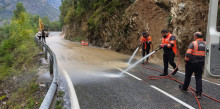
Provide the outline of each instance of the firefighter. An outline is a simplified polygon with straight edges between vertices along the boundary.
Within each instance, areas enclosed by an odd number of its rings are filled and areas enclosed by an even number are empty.
[[[46,43],[46,39],[45,41],[46,35],[44,28],[42,31],[42,42]]]
[[[170,65],[176,70],[171,74],[174,75],[175,75],[178,70],[178,68],[176,68],[176,63],[174,61],[175,56],[177,53],[176,37],[166,30],[165,29],[161,31],[162,36],[163,38],[162,37],[162,42],[160,46],[159,47],[159,48],[163,48],[164,53],[163,55],[164,69],[164,73],[162,74],[160,74],[160,76],[164,76],[168,75],[168,63],[170,63]]]
[[[185,71],[186,71],[185,75],[185,79],[184,84],[179,86],[179,88],[183,91],[187,91],[189,85],[191,80],[192,73],[194,72],[196,81],[196,90],[197,98],[200,99],[201,99],[202,87],[202,75],[204,66],[205,56],[205,50],[206,42],[202,40],[203,36],[201,32],[196,32],[194,35],[194,41],[190,44],[188,49],[185,55],[185,63],[186,61],[185,67]]]
[[[143,35],[140,40],[140,45],[142,45],[142,55],[144,58],[145,54],[149,54],[150,49],[152,41],[151,37],[148,32],[145,31],[142,33]],[[149,58],[148,59],[147,57],[146,62],[148,62]],[[143,65],[144,63],[144,59],[142,63]]]

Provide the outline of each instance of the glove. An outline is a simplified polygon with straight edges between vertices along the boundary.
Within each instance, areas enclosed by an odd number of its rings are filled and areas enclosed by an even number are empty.
[[[164,44],[160,44],[159,46],[159,50],[160,49],[164,47]]]

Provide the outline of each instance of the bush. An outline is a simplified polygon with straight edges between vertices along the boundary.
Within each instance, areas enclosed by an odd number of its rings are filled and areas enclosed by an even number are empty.
[[[169,16],[167,19],[168,25],[171,24],[172,18],[172,16]]]
[[[20,71],[14,69],[22,69],[24,65],[28,66],[32,65],[30,64],[33,60],[33,56],[37,54],[36,52],[29,52],[32,51],[38,51],[36,50],[37,48],[33,40],[35,35],[33,34],[37,32],[37,27],[33,25],[37,25],[38,22],[33,22],[33,18],[34,19],[36,20],[37,16],[33,16],[25,12],[25,9],[22,8],[23,4],[19,4],[19,9],[15,10],[14,13],[15,14],[10,24],[0,29],[0,33],[4,33],[3,40],[0,44],[0,81],[7,79],[10,75],[14,75],[18,73],[15,73]]]

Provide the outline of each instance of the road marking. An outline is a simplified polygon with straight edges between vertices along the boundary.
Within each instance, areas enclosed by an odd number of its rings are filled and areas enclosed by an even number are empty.
[[[77,97],[74,87],[70,78],[68,74],[64,69],[63,71],[64,76],[66,79],[67,83],[70,95],[71,107],[71,109],[80,109],[79,103]]]
[[[213,84],[220,86],[220,84],[212,82],[208,81],[210,80],[203,79],[202,80],[207,82]],[[178,71],[178,73],[185,75],[185,73]],[[170,70],[174,70],[175,69],[167,68]],[[192,77],[196,78],[195,77],[195,76],[192,75]]]
[[[123,70],[119,68],[115,67],[117,69],[123,72],[124,73],[125,73],[130,76],[140,81],[143,80],[139,78]]]
[[[195,108],[191,106],[177,98],[162,90],[156,87],[157,86],[150,85],[151,87],[166,95],[176,101],[188,108],[191,109],[195,109]]]

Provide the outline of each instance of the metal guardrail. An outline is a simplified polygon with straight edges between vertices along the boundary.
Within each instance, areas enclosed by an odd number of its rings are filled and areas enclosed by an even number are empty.
[[[40,49],[44,50],[45,55],[45,59],[49,58],[48,57],[47,53],[49,53],[50,57],[49,56],[50,68],[50,73],[53,74],[53,79],[49,89],[39,109],[49,109],[51,105],[55,94],[57,90],[58,84],[57,85],[58,70],[56,57],[54,53],[48,46],[48,45],[39,40],[38,39],[36,35],[35,35],[34,39],[37,44],[38,44]]]

